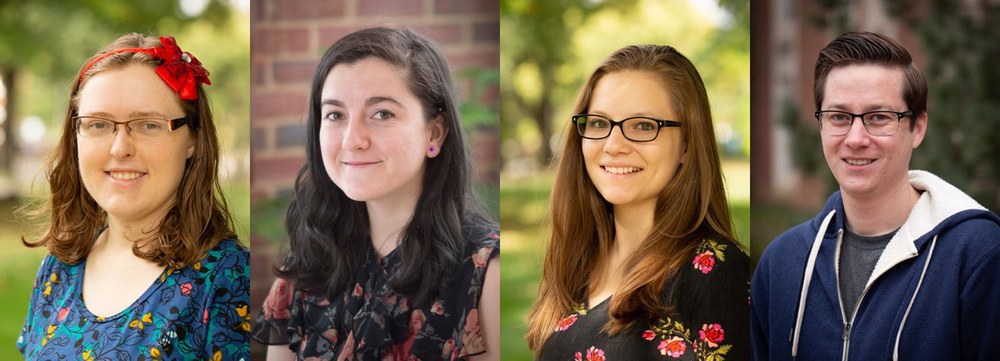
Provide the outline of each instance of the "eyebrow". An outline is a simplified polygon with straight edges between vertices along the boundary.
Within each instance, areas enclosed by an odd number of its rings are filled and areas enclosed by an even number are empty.
[[[386,96],[375,96],[368,98],[365,102],[365,106],[371,106],[378,103],[387,102],[392,103],[398,106],[402,107],[402,103],[392,97]],[[320,105],[331,105],[339,107],[345,107],[345,105],[342,101],[334,99],[323,99]]]
[[[129,114],[129,118],[132,119],[148,117],[161,118],[167,119],[171,118],[162,113],[155,111],[134,111]],[[92,112],[84,116],[92,116],[110,118],[115,118],[113,114],[103,111]]]
[[[862,108],[862,112],[881,111],[888,111],[894,107],[883,104],[872,104],[874,105],[869,105]],[[844,104],[830,104],[828,110],[847,111],[849,107]]]

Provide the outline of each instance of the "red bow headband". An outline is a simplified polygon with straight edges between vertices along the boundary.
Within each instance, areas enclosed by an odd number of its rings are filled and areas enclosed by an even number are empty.
[[[149,54],[163,61],[161,65],[156,68],[156,72],[169,87],[179,94],[180,98],[184,100],[197,100],[197,83],[203,83],[210,86],[209,73],[194,56],[187,52],[182,51],[177,45],[174,37],[159,37],[163,47],[141,48],[123,48],[106,52],[97,56],[84,65],[77,83],[82,82],[82,78],[92,65],[111,55],[126,52],[144,53]]]

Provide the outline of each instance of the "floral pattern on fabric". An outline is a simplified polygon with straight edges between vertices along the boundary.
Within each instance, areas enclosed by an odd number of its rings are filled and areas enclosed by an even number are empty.
[[[485,352],[486,348],[479,324],[479,303],[488,262],[499,255],[499,237],[495,228],[487,234],[473,237],[477,242],[469,244],[464,260],[442,280],[442,288],[434,301],[423,307],[412,307],[407,297],[394,291],[387,281],[400,265],[399,253],[393,252],[380,260],[372,249],[367,254],[361,270],[357,272],[351,286],[345,287],[338,297],[332,299],[296,290],[290,280],[276,279],[253,329],[253,338],[264,344],[287,344],[299,359],[364,360],[456,360]]]
[[[74,265],[63,264],[51,255],[45,258],[39,270],[27,317],[16,345],[26,359],[139,360],[249,360],[249,252],[234,240],[223,240],[211,249],[203,259],[190,266],[177,270],[168,268],[134,303],[116,315],[105,317],[94,316],[85,306],[82,299],[82,281],[87,260]]]
[[[749,304],[743,301],[748,297],[748,284],[750,276],[749,256],[731,242],[705,239],[697,245],[691,256],[695,267],[683,267],[675,277],[664,285],[664,302],[671,302],[675,312],[660,317],[649,324],[634,327],[614,336],[609,336],[601,330],[609,319],[610,298],[589,309],[585,304],[578,304],[569,315],[560,320],[538,355],[539,360],[565,360],[571,358],[575,361],[596,360],[699,360],[728,361],[749,359]]]

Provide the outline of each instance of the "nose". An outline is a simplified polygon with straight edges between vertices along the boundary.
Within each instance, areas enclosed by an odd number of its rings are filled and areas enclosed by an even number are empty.
[[[135,147],[127,125],[123,124],[114,124],[115,129],[116,131],[112,133],[113,140],[110,152],[115,159],[126,159],[134,155]]]
[[[361,150],[366,149],[369,145],[369,130],[365,120],[348,120],[348,124],[344,132],[342,142],[342,149],[349,150]]]
[[[614,154],[627,153],[630,149],[631,141],[624,137],[623,130],[619,124],[616,129],[612,127],[610,135],[604,139],[604,144],[603,151],[609,154]]]
[[[865,127],[864,121],[859,117],[855,117],[848,132],[845,136],[845,144],[853,148],[864,147],[870,144],[871,136]]]

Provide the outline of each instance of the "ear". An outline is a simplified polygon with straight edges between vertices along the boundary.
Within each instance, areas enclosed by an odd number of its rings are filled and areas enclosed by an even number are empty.
[[[195,139],[191,138],[190,140],[189,138],[189,143],[187,149],[187,154],[186,159],[192,159],[195,148]]]
[[[928,120],[927,112],[926,111],[918,115],[913,119],[914,123],[913,131],[913,141],[912,148],[915,149],[921,144],[924,138],[926,131]]]
[[[445,139],[446,139],[449,132],[449,129],[442,116],[439,113],[435,118],[428,123],[428,132],[429,136],[428,143],[427,155],[430,159],[436,157],[440,152]]]

